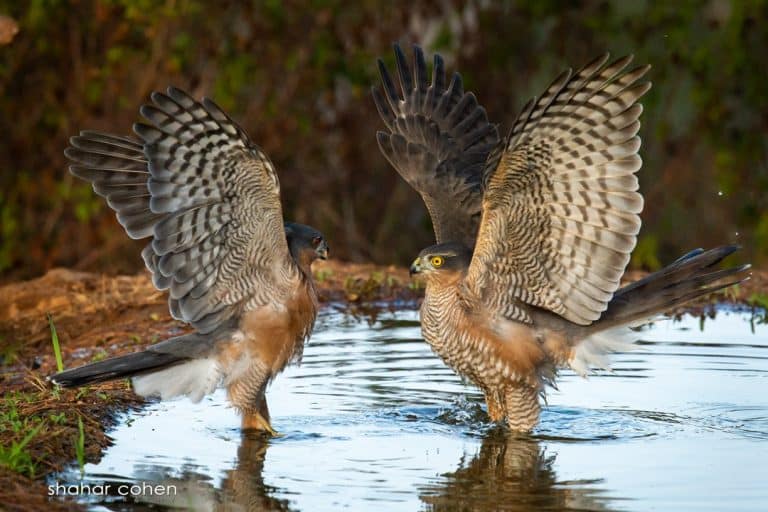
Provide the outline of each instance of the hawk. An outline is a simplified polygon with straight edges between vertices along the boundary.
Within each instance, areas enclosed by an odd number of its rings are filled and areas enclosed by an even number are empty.
[[[606,355],[622,347],[627,328],[684,302],[741,281],[749,265],[717,271],[714,266],[738,248],[732,246],[692,251],[667,267],[623,288],[618,287],[639,233],[643,197],[638,193],[640,100],[651,84],[642,80],[650,66],[630,67],[631,55],[612,61],[605,54],[575,72],[565,70],[539,97],[528,101],[503,139],[471,92],[465,92],[457,72],[448,82],[442,58],[436,54],[430,82],[422,49],[415,47],[412,66],[398,45],[394,48],[400,87],[399,91],[382,61],[378,62],[383,89],[372,88],[373,98],[387,130],[377,132],[378,145],[388,161],[423,198],[432,220],[437,244],[422,250],[411,266],[411,273],[422,275],[427,285],[420,312],[422,334],[435,352],[453,369],[482,389],[492,421],[505,421],[513,431],[529,431],[539,422],[540,398],[547,384],[554,384],[557,368],[567,366],[584,375],[591,366],[606,367]]]
[[[104,197],[131,239],[152,238],[141,254],[158,290],[168,290],[171,316],[189,324],[195,331],[151,346],[145,350],[58,373],[51,379],[65,388],[130,376],[137,395],[167,398],[185,395],[197,401],[223,383],[232,404],[242,413],[242,428],[272,432],[265,392],[268,383],[291,361],[298,360],[314,325],[318,304],[310,267],[316,258],[327,259],[329,248],[323,235],[312,227],[283,220],[278,177],[271,161],[235,122],[207,97],[198,102],[180,89],[170,87],[166,94],[155,92],[140,111],[147,122],[134,124],[135,137],[85,131],[72,138],[65,154],[72,163],[70,173],[92,183],[95,193]]]

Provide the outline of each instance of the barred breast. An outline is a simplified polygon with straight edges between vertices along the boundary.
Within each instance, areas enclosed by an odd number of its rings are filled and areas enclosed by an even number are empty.
[[[426,289],[425,298],[421,308],[422,334],[435,353],[447,364],[462,376],[467,378],[484,390],[493,389],[514,382],[525,382],[538,386],[539,379],[535,362],[531,364],[525,340],[502,340],[488,331],[477,326],[477,319],[472,317],[453,286],[442,287],[434,284],[429,284]],[[532,338],[533,334],[530,328],[520,325],[520,333],[523,337]],[[524,357],[515,357],[519,351]]]

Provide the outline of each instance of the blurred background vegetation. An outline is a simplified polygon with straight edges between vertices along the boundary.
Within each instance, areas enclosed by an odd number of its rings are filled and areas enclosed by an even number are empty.
[[[0,0],[0,13],[16,21],[18,33],[0,40],[0,280],[30,277],[56,266],[113,272],[138,271],[142,242],[129,241],[104,203],[85,184],[68,175],[63,153],[68,137],[86,128],[127,134],[149,92],[172,84],[214,99],[235,118],[268,153],[280,171],[286,217],[318,227],[328,235],[336,258],[405,264],[432,239],[428,217],[419,197],[404,184],[379,153],[374,132],[382,126],[370,96],[369,87],[377,81],[376,56],[392,64],[391,42],[416,43],[443,54],[450,69],[460,69],[466,83],[505,133],[522,105],[567,66],[579,66],[608,49],[615,55],[634,52],[639,63],[651,63],[654,87],[644,100],[641,188],[646,198],[641,237],[631,265],[653,269],[693,247],[735,242],[745,245],[745,257],[759,265],[768,263],[768,101],[765,77],[768,49],[768,3],[764,0],[714,0],[694,2],[584,1],[429,2],[321,1],[206,2],[201,0],[27,0]]]

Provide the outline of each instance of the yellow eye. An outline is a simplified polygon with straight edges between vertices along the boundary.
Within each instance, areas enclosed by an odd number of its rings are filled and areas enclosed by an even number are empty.
[[[437,268],[441,267],[444,263],[444,258],[441,256],[432,256],[430,260],[431,265],[435,268]]]

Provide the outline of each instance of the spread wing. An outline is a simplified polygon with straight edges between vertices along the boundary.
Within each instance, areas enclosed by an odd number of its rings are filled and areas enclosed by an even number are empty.
[[[495,313],[511,319],[530,322],[525,304],[545,308],[575,323],[585,325],[598,319],[616,290],[636,242],[643,202],[635,173],[640,167],[638,129],[642,107],[637,101],[650,87],[650,82],[638,82],[651,66],[627,69],[632,57],[624,57],[606,65],[606,55],[595,60],[576,73],[566,72],[556,79],[540,98],[531,100],[524,108],[503,145],[490,157],[484,180],[483,214],[476,247],[465,282],[468,289]]]
[[[414,64],[411,68],[399,46],[394,46],[402,95],[397,90],[383,62],[378,61],[383,87],[383,94],[374,88],[372,92],[378,111],[388,131],[378,131],[377,137],[380,148],[386,158],[406,181],[421,195],[429,211],[438,243],[449,241],[463,242],[471,248],[474,244],[480,216],[482,199],[481,180],[483,167],[489,153],[499,142],[498,129],[489,123],[485,112],[471,92],[464,93],[461,77],[457,72],[447,85],[443,59],[435,54],[431,85],[428,82],[428,73],[422,50],[414,46]]]
[[[153,237],[142,253],[157,288],[169,291],[169,305],[173,317],[189,323],[202,333],[209,332],[244,310],[286,298],[297,271],[288,251],[279,196],[279,183],[273,166],[265,154],[251,142],[245,132],[210,100],[196,101],[180,90],[170,87],[167,94],[153,93],[151,103],[140,108],[148,123],[135,124],[134,129],[139,139],[86,131],[73,138],[65,153],[73,163],[70,168],[73,174],[92,183],[95,191],[117,212],[118,219],[132,238]]]

